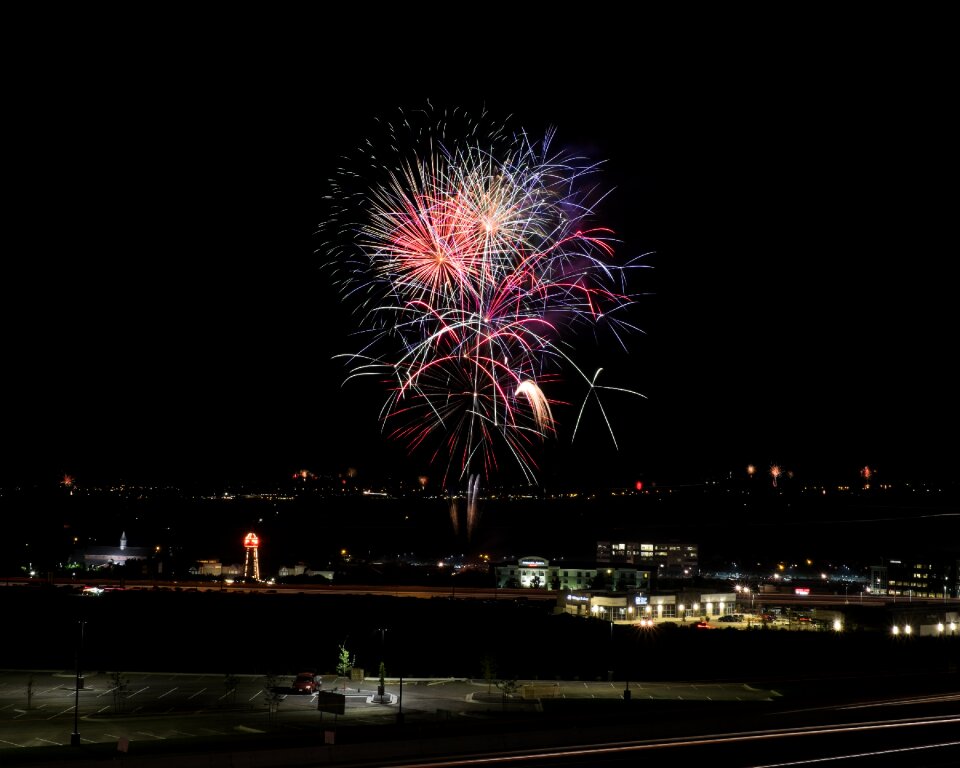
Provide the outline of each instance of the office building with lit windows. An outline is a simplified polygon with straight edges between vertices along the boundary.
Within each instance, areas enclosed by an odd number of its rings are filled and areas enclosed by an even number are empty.
[[[959,596],[958,572],[960,572],[960,561],[950,558],[914,555],[908,558],[890,559],[881,565],[871,566],[869,587],[874,593],[885,595],[927,598],[947,598]]]
[[[654,571],[659,579],[691,579],[698,575],[699,571],[698,545],[687,542],[661,542],[597,541],[597,563],[604,563],[634,565],[643,565]]]

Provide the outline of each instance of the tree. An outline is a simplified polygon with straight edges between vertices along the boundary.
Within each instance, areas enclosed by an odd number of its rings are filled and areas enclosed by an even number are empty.
[[[516,692],[519,686],[517,680],[515,679],[503,680],[497,680],[496,685],[502,693],[502,705],[505,710],[506,707],[506,701],[508,697],[512,697]]]
[[[278,679],[275,674],[269,673],[264,678],[264,691],[266,695],[266,701],[268,708],[268,715],[272,721],[278,712],[280,703],[285,697],[285,692],[278,684]]]
[[[110,675],[110,681],[112,685],[112,692],[113,696],[115,713],[119,713],[123,710],[126,699],[127,690],[129,686],[129,679],[124,677],[122,672],[116,671]]]
[[[338,676],[344,677],[349,675],[356,661],[355,655],[352,660],[349,652],[346,648],[344,643],[339,646],[339,655],[336,669]]]
[[[540,587],[542,582],[539,574],[535,574],[531,580],[531,588],[537,589]]]
[[[481,672],[488,685],[488,694],[491,693],[491,688],[496,675],[496,660],[492,657],[486,654],[481,660]]]
[[[238,680],[236,676],[231,673],[226,673],[224,677],[225,698],[229,700],[231,703],[235,703],[237,695]]]

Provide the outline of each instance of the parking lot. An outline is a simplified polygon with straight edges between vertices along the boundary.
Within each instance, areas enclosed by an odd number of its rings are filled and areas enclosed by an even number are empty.
[[[246,675],[129,673],[121,675],[119,691],[114,674],[98,673],[85,675],[83,689],[76,695],[75,676],[66,671],[0,671],[0,750],[70,744],[75,723],[82,743],[127,742],[211,738],[268,732],[278,727],[315,730],[335,716],[318,712],[316,694],[292,694],[292,676],[273,681],[261,676]],[[477,716],[487,710],[537,708],[537,698],[622,699],[625,681],[572,681],[517,681],[517,690],[506,699],[491,682],[461,679],[404,680],[402,710],[410,720]],[[349,681],[323,676],[323,691],[335,690],[345,696],[344,722],[394,723],[400,707],[400,681],[388,678],[383,700],[376,694],[377,680]],[[776,694],[731,683],[706,684],[630,682],[633,698],[696,700],[769,701]],[[74,711],[74,698],[79,700],[79,711]],[[272,690],[266,686],[269,682],[279,683]]]

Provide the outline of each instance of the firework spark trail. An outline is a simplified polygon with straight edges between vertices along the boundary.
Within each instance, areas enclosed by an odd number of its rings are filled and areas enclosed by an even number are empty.
[[[570,366],[588,388],[587,397],[599,400],[598,389],[640,394],[620,387],[600,387],[573,362],[564,335],[570,327],[605,325],[623,345],[622,334],[633,329],[619,314],[632,302],[625,289],[625,271],[637,264],[614,265],[610,230],[590,225],[593,204],[583,182],[598,165],[550,152],[551,130],[539,145],[498,125],[483,131],[480,124],[453,112],[434,129],[415,130],[408,118],[398,127],[389,125],[384,157],[374,141],[365,148],[371,176],[345,170],[333,196],[341,211],[334,219],[351,244],[333,261],[345,292],[359,302],[360,330],[370,338],[359,353],[346,356],[353,365],[348,377],[378,375],[393,382],[381,414],[387,434],[406,443],[410,451],[432,443],[434,456],[445,459],[444,487],[452,475],[468,481],[467,528],[472,529],[480,480],[476,467],[488,476],[498,467],[497,454],[504,445],[530,483],[536,480],[532,447],[557,431],[547,390],[558,377],[552,372]]]
[[[479,504],[478,504],[480,484],[480,476],[476,474],[471,476],[468,482],[467,503],[467,533],[469,539],[479,520]]]

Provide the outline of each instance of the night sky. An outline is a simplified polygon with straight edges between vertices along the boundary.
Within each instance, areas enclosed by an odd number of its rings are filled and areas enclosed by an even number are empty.
[[[599,183],[613,191],[599,213],[619,238],[618,259],[653,252],[631,286],[638,296],[633,316],[647,334],[634,337],[626,355],[611,340],[582,339],[582,358],[604,365],[610,381],[644,392],[649,398],[610,400],[619,452],[604,434],[599,412],[574,446],[568,444],[576,406],[557,411],[562,437],[542,458],[546,481],[580,476],[611,485],[780,464],[810,476],[829,471],[851,476],[865,463],[892,472],[936,473],[946,471],[958,420],[953,375],[955,286],[947,274],[954,256],[956,151],[943,90],[924,65],[893,61],[866,69],[852,57],[811,67],[799,61],[778,60],[668,73],[669,69],[619,68],[616,87],[595,88],[518,79],[508,88],[476,86],[461,92],[422,81],[407,92],[332,69],[207,65],[195,68],[93,57],[40,72],[17,95],[16,200],[10,213],[2,302],[5,399],[1,480],[17,482],[75,474],[79,481],[272,478],[306,467],[319,472],[355,466],[363,473],[414,476],[430,469],[383,439],[377,419],[381,398],[375,385],[341,387],[343,367],[332,355],[352,351],[348,313],[322,270],[324,241],[316,234],[331,173],[382,118],[426,104],[482,109],[536,135],[555,124],[556,143],[607,161]]]

